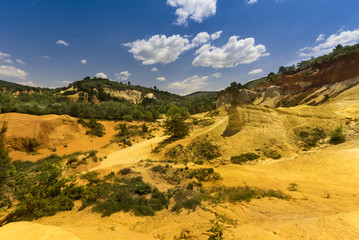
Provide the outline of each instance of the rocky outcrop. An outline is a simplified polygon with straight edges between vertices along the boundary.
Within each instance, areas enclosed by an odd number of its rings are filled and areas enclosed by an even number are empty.
[[[216,104],[217,108],[223,105],[229,105],[233,103],[249,103],[253,101],[258,95],[259,94],[255,92],[250,90],[244,89],[234,89],[236,90],[232,90],[222,91],[219,95]]]
[[[141,103],[144,99],[145,98],[149,98],[156,99],[153,93],[149,93],[144,95],[142,92],[135,90],[117,90],[110,88],[105,87],[104,89],[103,87],[104,92],[114,98],[124,99],[126,100],[134,103],[137,104]]]
[[[355,85],[359,82],[359,54],[353,54],[351,55],[343,56],[331,61],[324,63],[313,69],[307,69],[292,75],[281,75],[276,81],[263,83],[259,84],[251,89],[252,90],[260,93],[259,97],[255,102],[256,104],[274,106],[293,106],[299,104],[307,104],[316,105],[325,102],[328,98],[332,97],[349,88]],[[273,94],[273,87],[275,87],[276,94]]]
[[[40,148],[46,148],[60,145],[64,145],[78,138],[85,133],[85,130],[78,124],[76,119],[65,115],[57,116],[59,115],[52,115],[38,116],[16,113],[8,113],[0,115],[0,122],[7,122],[7,131],[5,135],[5,144],[7,148],[21,151],[25,151],[30,138],[33,139],[40,143]]]
[[[217,102],[217,107],[227,104],[236,103],[252,103],[256,105],[275,107],[282,106],[288,107],[303,104],[317,105],[325,102],[329,99],[350,88],[359,83],[359,54],[354,54],[343,56],[331,61],[321,64],[315,68],[311,69],[307,69],[292,75],[282,75],[276,80],[272,82],[267,82],[261,83],[248,90],[228,90],[221,92]]]

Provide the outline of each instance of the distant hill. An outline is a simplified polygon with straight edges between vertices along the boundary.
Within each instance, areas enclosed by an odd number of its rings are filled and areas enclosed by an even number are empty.
[[[10,92],[14,92],[21,91],[19,92],[25,91],[29,91],[38,92],[43,88],[27,86],[19,84],[6,81],[2,80],[0,80],[0,86],[1,90],[4,90]],[[47,89],[45,90],[50,90],[48,89]]]
[[[166,91],[162,91],[156,88],[149,88],[137,85],[125,84],[121,82],[117,82],[106,79],[94,78],[92,79],[87,77],[82,80],[71,83],[68,87],[58,89],[57,94],[63,96],[64,96],[76,101],[81,100],[87,101],[91,101],[97,103],[103,101],[123,101],[123,100],[135,103],[137,104],[140,103],[146,99],[164,100],[173,101],[178,101],[182,98],[180,96],[170,93]]]
[[[218,91],[199,91],[192,93],[185,96],[186,97],[208,97],[212,98],[212,97],[216,98],[220,92]]]
[[[139,120],[152,121],[162,117],[172,105],[186,108],[190,114],[194,114],[215,109],[215,105],[218,93],[204,93],[200,94],[196,93],[189,97],[181,96],[157,89],[157,87],[149,88],[141,86],[126,84],[105,79],[93,78],[87,77],[82,80],[74,82],[65,87],[57,88],[53,89],[27,86],[0,80],[0,109],[2,113],[15,112],[33,114],[37,115],[52,114],[56,114],[60,115],[65,114],[75,117],[116,120]]]

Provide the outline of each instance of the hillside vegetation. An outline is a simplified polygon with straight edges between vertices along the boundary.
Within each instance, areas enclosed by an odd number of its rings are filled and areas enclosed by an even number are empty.
[[[213,110],[215,107],[215,98],[212,96],[184,97],[158,90],[155,86],[153,89],[116,82],[105,79],[91,78],[87,77],[82,80],[72,83],[67,87],[54,89],[30,87],[3,81],[0,81],[0,85],[4,90],[0,95],[0,105],[3,113],[14,112],[38,115],[53,114],[63,115],[64,114],[76,117],[112,120],[139,120],[152,121],[160,117],[172,106],[177,106],[184,107],[192,114]],[[122,98],[112,96],[107,92],[119,92],[123,90],[134,91],[140,95],[152,94],[152,98],[143,97],[143,100],[137,104]],[[72,95],[76,95],[76,99],[68,97]]]

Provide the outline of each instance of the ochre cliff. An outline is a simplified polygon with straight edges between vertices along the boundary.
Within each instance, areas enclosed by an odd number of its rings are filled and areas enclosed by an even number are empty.
[[[273,107],[280,106],[294,106],[300,104],[304,104],[317,105],[325,102],[328,98],[333,97],[357,84],[359,81],[359,54],[352,54],[337,58],[337,59],[323,63],[314,68],[307,69],[292,75],[281,75],[276,81],[261,83],[251,88],[251,93],[256,93],[256,98],[251,102],[257,105],[265,105]],[[217,103],[217,106],[234,103],[232,98],[226,97],[227,101],[223,101],[224,96],[228,95],[229,91],[223,91],[219,96]],[[241,101],[241,98],[236,97],[238,103],[247,103],[247,101]],[[240,94],[239,91],[235,94]]]

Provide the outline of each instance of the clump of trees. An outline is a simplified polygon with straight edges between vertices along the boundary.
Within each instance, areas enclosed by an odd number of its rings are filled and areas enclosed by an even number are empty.
[[[189,124],[185,122],[189,117],[189,113],[188,113],[187,109],[181,107],[173,106],[172,105],[167,112],[166,117],[167,117],[165,123],[165,134],[166,134],[170,135],[172,139],[179,139],[185,137],[189,132]]]

